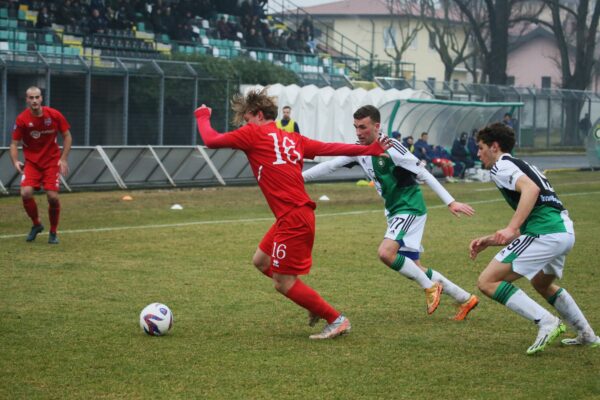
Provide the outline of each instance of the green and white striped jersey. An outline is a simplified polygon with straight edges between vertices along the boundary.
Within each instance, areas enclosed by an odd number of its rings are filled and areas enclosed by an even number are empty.
[[[431,187],[447,206],[455,200],[429,172],[417,158],[397,140],[392,139],[393,146],[386,151],[388,157],[376,156],[338,157],[329,161],[323,162],[308,170],[303,172],[304,181],[309,181],[318,177],[329,174],[339,168],[358,163],[362,168],[368,178],[374,181],[376,190],[384,201],[386,215],[408,214],[413,215],[424,215],[428,212],[417,180],[423,181]]]

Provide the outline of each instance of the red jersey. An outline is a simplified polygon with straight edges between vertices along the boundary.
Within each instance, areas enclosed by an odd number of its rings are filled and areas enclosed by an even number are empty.
[[[70,129],[70,125],[59,111],[50,107],[42,106],[42,116],[34,116],[28,108],[17,116],[14,129],[12,135],[13,140],[22,141],[25,161],[35,164],[39,167],[43,168],[53,164],[57,164],[60,157],[60,151],[57,141],[57,133],[62,133]]]
[[[368,146],[364,146],[336,143],[326,143],[310,139],[295,132],[287,132],[277,128],[275,122],[270,123],[260,126],[253,124],[248,124],[234,131],[219,135],[210,125],[208,110],[200,109],[196,113],[199,132],[206,146],[210,148],[220,148],[224,147],[238,149],[244,151],[247,156],[254,175],[275,217],[279,218],[293,208],[307,205],[314,209],[316,205],[306,193],[302,176],[303,158],[311,159],[319,155],[378,155],[385,152],[377,141]]]

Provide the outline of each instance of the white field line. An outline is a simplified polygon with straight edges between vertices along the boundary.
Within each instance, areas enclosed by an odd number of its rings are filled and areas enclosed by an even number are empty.
[[[262,217],[260,218],[236,219],[226,220],[196,221],[181,223],[142,225],[114,227],[95,228],[85,229],[61,230],[58,232],[61,234],[88,233],[109,232],[127,230],[175,228],[202,225],[216,225],[238,223],[249,223],[269,221],[273,221],[273,217]],[[372,213],[383,213],[382,209],[376,210],[361,210],[344,212],[317,214],[317,218],[367,214]],[[585,192],[561,194],[560,197],[583,196],[600,194],[600,191],[594,191],[592,192]],[[502,198],[470,202],[469,204],[472,205],[501,202],[506,201]],[[0,239],[8,239],[27,236],[22,233],[16,234],[0,235]],[[429,209],[435,209],[446,208],[445,204],[426,207]],[[45,231],[39,235],[48,235]]]

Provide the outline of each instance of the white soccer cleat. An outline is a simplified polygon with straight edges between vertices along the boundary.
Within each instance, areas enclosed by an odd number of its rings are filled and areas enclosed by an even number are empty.
[[[543,351],[546,347],[548,345],[558,337],[558,336],[566,331],[565,325],[556,317],[552,317],[551,322],[543,324],[539,321],[540,327],[535,341],[527,350],[527,354],[530,355]]]
[[[566,338],[561,341],[562,344],[568,346],[588,346],[593,348],[600,347],[600,337],[590,334],[587,332],[581,332],[574,338]]]
[[[310,335],[309,338],[315,340],[331,339],[341,335],[348,334],[351,330],[351,325],[349,320],[345,316],[341,315],[334,321],[330,324],[326,325],[321,333]]]

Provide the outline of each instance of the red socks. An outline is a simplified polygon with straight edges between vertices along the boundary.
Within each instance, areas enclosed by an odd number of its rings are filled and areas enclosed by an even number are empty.
[[[33,223],[33,225],[40,225],[40,221],[39,219],[37,205],[34,198],[32,198],[34,197],[26,199],[22,198],[23,205],[28,216],[29,216]]]
[[[335,321],[341,313],[336,310],[323,299],[315,290],[303,283],[300,279],[296,279],[294,285],[290,288],[285,296],[300,306],[321,317],[326,320],[329,324]]]
[[[49,206],[48,210],[50,225],[50,232],[52,233],[56,233],[58,224],[59,223],[60,209],[60,204],[59,200],[55,200],[57,201],[53,201],[49,202]]]

